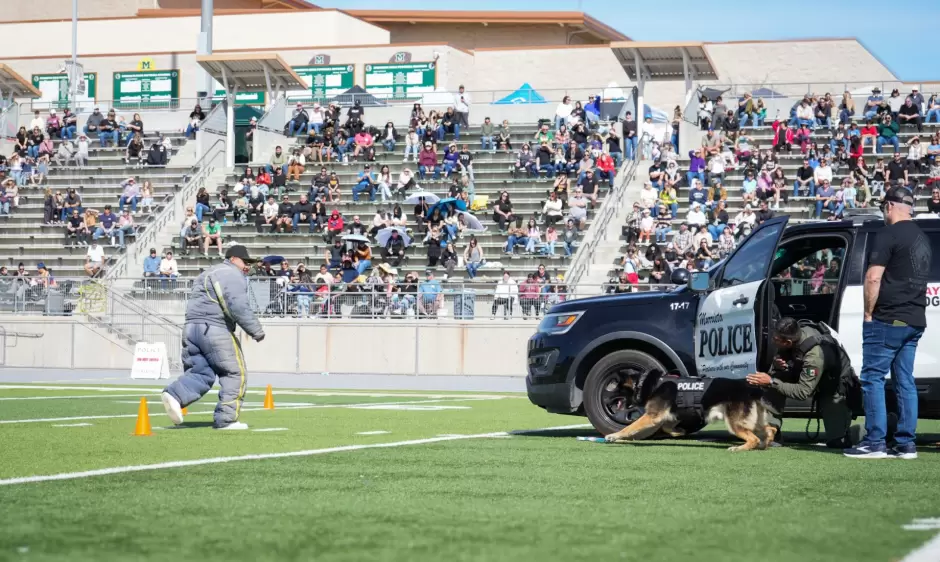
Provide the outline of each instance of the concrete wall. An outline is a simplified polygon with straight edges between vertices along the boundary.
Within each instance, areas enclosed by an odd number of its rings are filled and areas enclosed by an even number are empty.
[[[301,11],[289,13],[214,15],[213,50],[286,49],[310,45],[313,41],[318,45],[388,44],[390,38],[388,31],[337,11]],[[133,52],[148,56],[158,53],[186,52],[195,51],[200,25],[200,17],[137,18],[112,20],[81,20],[78,25],[78,49],[80,57],[95,55]],[[71,21],[50,21],[35,23],[0,23],[0,52],[5,54],[4,59],[23,57],[49,57],[63,59],[68,57],[71,50]],[[258,33],[259,30],[293,29],[294,33]],[[29,45],[28,53],[23,50],[23,45]],[[43,41],[36,41],[35,37],[42,37]],[[316,30],[315,35],[305,30]]]
[[[0,11],[0,21],[48,20],[55,19],[70,19],[72,15],[72,0],[44,0],[32,2],[17,2],[13,0],[8,0],[13,9],[5,8]],[[79,0],[79,18],[126,17],[135,15],[139,9],[151,9],[156,7],[157,0]]]
[[[308,373],[399,374],[482,376],[524,376],[526,371],[526,342],[533,332],[534,325],[477,323],[437,322],[348,321],[305,323],[289,320],[264,320],[266,339],[259,344],[242,335],[242,343],[249,372]],[[3,316],[2,321],[8,336],[0,335],[0,345],[6,345],[0,355],[0,366],[13,367],[79,368],[114,368],[130,370],[133,356],[96,330],[69,318],[23,317]],[[40,338],[13,337],[13,333],[42,334]]]
[[[424,23],[415,25],[405,22],[384,23],[378,24],[390,31],[392,43],[427,42],[441,42],[468,49],[474,49],[486,47],[512,47],[524,45],[565,45],[569,43],[568,34],[572,29],[554,24],[534,24],[530,25],[510,24],[490,24],[485,26],[480,23],[442,23],[438,24]],[[570,44],[582,44],[594,38],[579,33],[571,37]]]

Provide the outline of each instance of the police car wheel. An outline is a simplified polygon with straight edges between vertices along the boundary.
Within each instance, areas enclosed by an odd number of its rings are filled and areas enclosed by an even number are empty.
[[[595,364],[587,375],[583,392],[583,400],[586,414],[594,427],[604,436],[619,431],[637,419],[642,415],[642,409],[633,404],[633,397],[631,388],[623,384],[631,376],[635,380],[644,372],[653,369],[665,370],[664,366],[656,359],[647,353],[633,350],[619,350],[606,355]]]

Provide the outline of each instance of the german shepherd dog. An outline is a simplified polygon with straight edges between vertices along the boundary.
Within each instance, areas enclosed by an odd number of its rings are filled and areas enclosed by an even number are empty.
[[[777,429],[766,423],[766,410],[761,401],[761,390],[740,379],[717,378],[713,379],[698,379],[680,378],[654,369],[639,378],[627,377],[623,385],[632,391],[633,403],[644,407],[644,414],[621,431],[605,436],[607,442],[620,442],[645,439],[661,431],[667,435],[677,437],[685,435],[685,431],[678,427],[680,406],[676,403],[680,393],[679,381],[706,381],[707,385],[701,396],[700,407],[707,423],[724,420],[730,432],[746,442],[742,445],[730,447],[729,451],[746,451],[767,448],[774,439]]]

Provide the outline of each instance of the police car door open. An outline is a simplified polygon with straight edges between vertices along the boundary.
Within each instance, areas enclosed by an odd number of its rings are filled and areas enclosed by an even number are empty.
[[[761,289],[765,282],[779,242],[787,222],[787,217],[780,217],[766,222],[745,239],[729,259],[718,277],[716,289],[703,297],[696,318],[695,341],[695,354],[698,373],[703,376],[714,377],[741,378],[756,371],[759,340],[758,328],[755,321],[755,307],[760,306]]]

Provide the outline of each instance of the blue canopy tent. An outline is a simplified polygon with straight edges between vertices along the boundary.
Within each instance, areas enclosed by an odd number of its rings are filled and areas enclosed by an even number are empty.
[[[515,91],[507,96],[491,103],[495,105],[507,105],[530,104],[542,104],[547,103],[544,97],[542,96],[526,82]]]
[[[652,123],[669,123],[671,122],[667,113],[659,108],[652,107],[648,104],[644,104],[644,113],[643,111],[644,119],[647,117],[652,117]]]
[[[786,97],[785,95],[765,87],[762,87],[751,91],[752,96],[755,98],[782,98]]]

